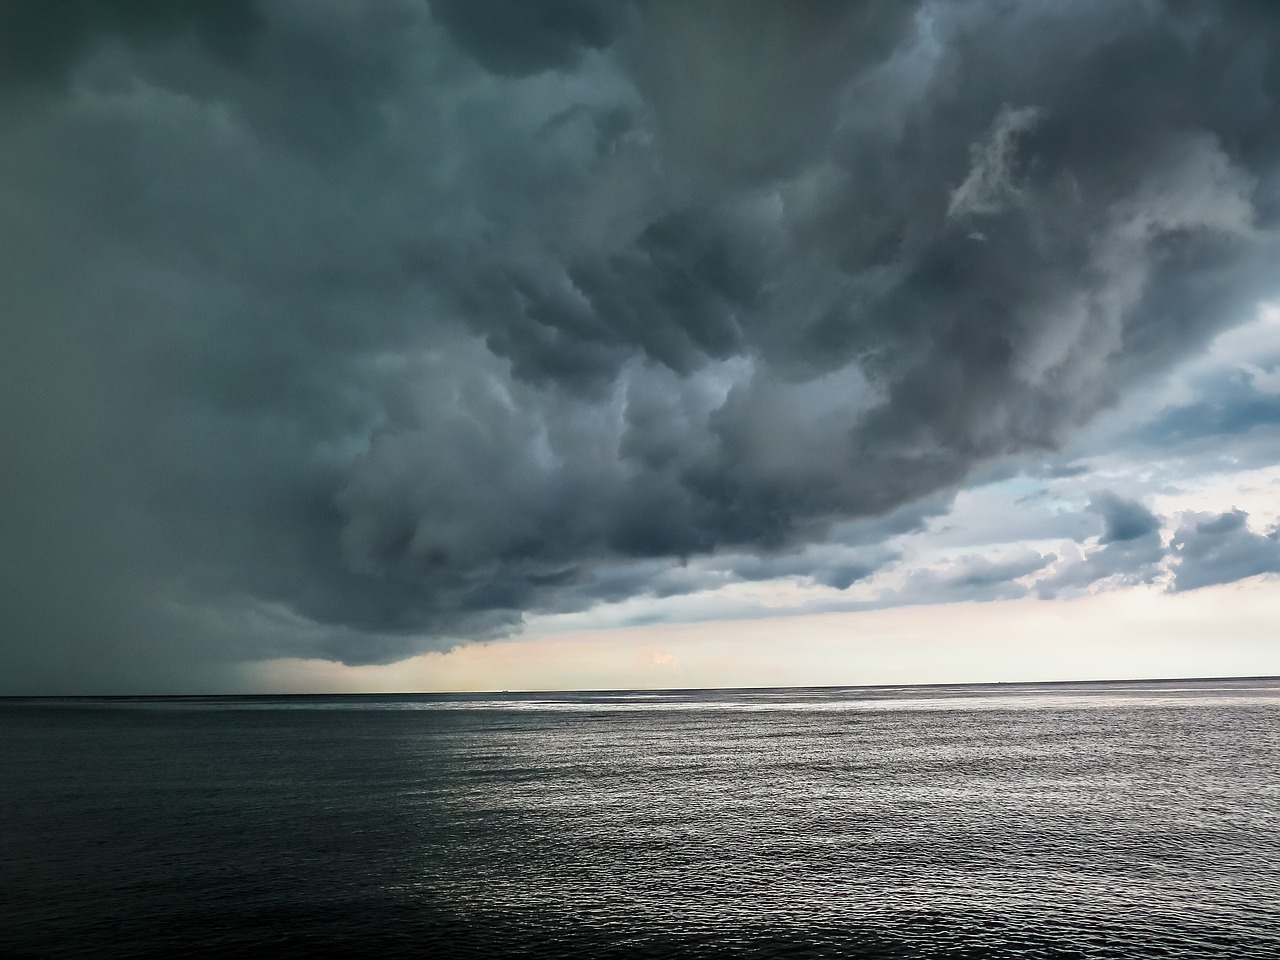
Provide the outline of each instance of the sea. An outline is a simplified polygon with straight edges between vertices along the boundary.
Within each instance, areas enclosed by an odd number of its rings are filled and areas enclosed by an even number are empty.
[[[4,957],[717,958],[1280,958],[1280,679],[1061,684],[438,695],[43,699],[0,699],[0,955]]]

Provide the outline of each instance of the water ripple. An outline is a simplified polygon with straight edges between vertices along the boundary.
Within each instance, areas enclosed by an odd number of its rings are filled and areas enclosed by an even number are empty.
[[[771,691],[448,698],[15,702],[0,706],[0,923],[5,957],[208,956],[494,957],[1067,958],[1280,959],[1280,687],[1268,682],[896,691]]]

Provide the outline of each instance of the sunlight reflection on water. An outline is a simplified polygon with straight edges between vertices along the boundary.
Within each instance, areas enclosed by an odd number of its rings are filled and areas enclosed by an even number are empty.
[[[0,911],[12,951],[35,956],[230,954],[253,948],[281,956],[309,956],[322,949],[354,956],[702,956],[1263,958],[1280,956],[1280,772],[1277,757],[1280,684],[1269,680],[1146,684],[318,698],[14,701],[0,705],[4,872]]]

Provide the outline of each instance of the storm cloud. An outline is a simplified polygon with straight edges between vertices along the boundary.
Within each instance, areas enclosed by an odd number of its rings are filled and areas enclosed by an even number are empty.
[[[379,0],[10,4],[0,16],[0,308],[6,340],[0,355],[4,631],[0,670],[22,688],[72,688],[119,673],[159,685],[197,664],[290,655],[374,663],[518,630],[524,616],[703,585],[702,557],[729,579],[798,571],[793,559],[837,536],[868,544],[865,558],[812,568],[814,581],[844,588],[892,560],[886,517],[923,516],[973,473],[1011,456],[1055,449],[1110,404],[1251,313],[1273,290],[1280,191],[1280,13],[1272,3],[1150,2],[663,2]],[[1147,542],[1149,516],[1116,500],[1100,506],[1111,553]],[[1035,552],[967,574],[994,582],[1037,571],[1048,559]],[[1203,530],[1181,540],[1186,559],[1199,552]]]

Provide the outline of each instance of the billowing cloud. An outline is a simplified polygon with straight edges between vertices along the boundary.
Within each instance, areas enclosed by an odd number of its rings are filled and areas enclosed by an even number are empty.
[[[9,334],[0,362],[6,551],[0,586],[7,618],[3,673],[48,686],[151,664],[161,680],[204,661],[290,655],[372,663],[517,629],[524,615],[780,572],[843,589],[893,561],[885,518],[947,496],[970,475],[1012,455],[1054,449],[1103,408],[1249,313],[1272,290],[1280,193],[1280,15],[1270,5],[1193,2],[1131,4],[845,3],[366,0],[347,4],[287,1],[81,4],[55,15],[47,4],[8,4],[0,113],[0,306]],[[1104,550],[1146,542],[1143,515],[1111,504]],[[864,541],[865,556],[805,553],[844,538]],[[1017,578],[1024,562],[971,577]]]
[[[1190,517],[1178,530],[1172,542],[1174,580],[1173,589],[1183,591],[1231,582],[1260,574],[1280,572],[1280,523],[1265,532],[1255,532],[1248,527],[1248,513],[1234,509],[1216,516],[1204,515]]]
[[[1105,522],[1105,528],[1099,542],[1104,545],[1134,541],[1158,533],[1160,526],[1159,518],[1139,502],[1122,498],[1107,490],[1093,496],[1090,502],[1090,510],[1102,516]]]
[[[1100,583],[1113,587],[1152,583],[1162,572],[1166,552],[1161,536],[1162,521],[1140,502],[1121,497],[1110,491],[1100,491],[1091,497],[1087,510],[1102,519],[1104,526],[1095,546],[1068,559],[1035,585],[1040,596],[1051,597],[1088,588]]]

